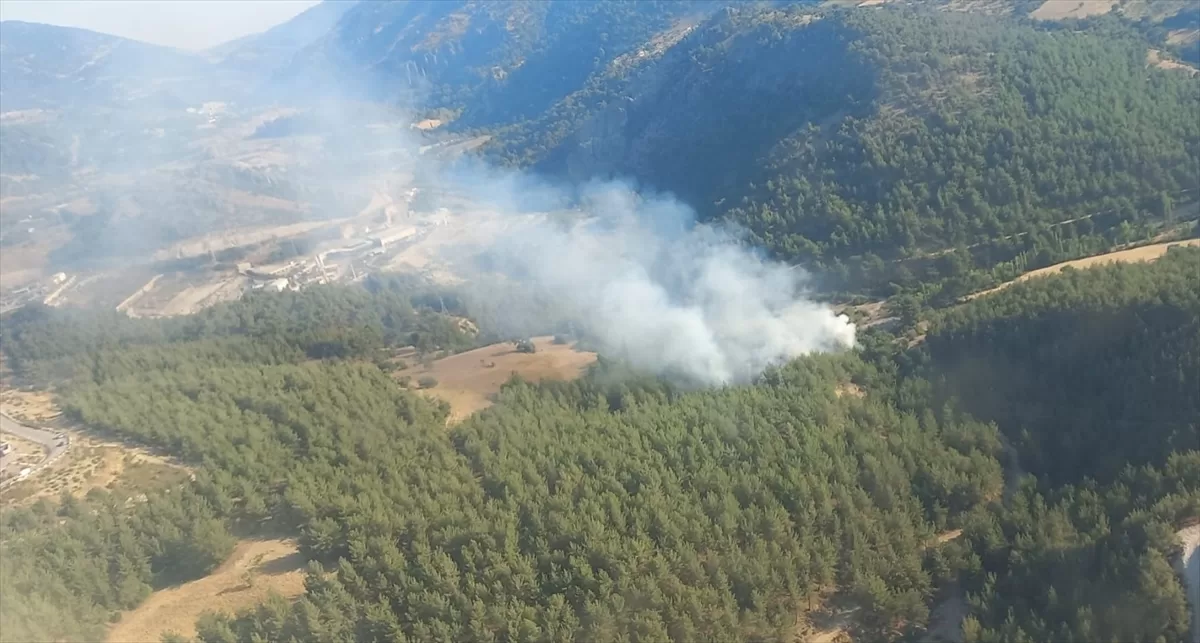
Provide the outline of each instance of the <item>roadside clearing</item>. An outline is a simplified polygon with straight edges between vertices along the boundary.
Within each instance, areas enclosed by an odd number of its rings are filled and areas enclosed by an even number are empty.
[[[1163,256],[1172,247],[1200,247],[1200,238],[1180,241],[1166,242],[1103,254],[1064,262],[1025,273],[1018,277],[995,287],[966,296],[965,301],[997,292],[1017,283],[1058,273],[1067,268],[1080,269],[1114,263],[1152,262]]]

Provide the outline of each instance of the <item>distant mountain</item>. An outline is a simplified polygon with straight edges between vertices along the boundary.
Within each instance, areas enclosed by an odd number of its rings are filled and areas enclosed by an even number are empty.
[[[461,112],[462,126],[492,126],[535,116],[576,89],[591,75],[679,21],[699,18],[715,9],[719,3],[700,1],[593,2],[545,2],[532,0],[474,1],[413,0],[406,2],[363,2],[348,10],[329,33],[296,56],[277,78],[278,86],[311,91],[314,79],[342,84],[342,89],[358,91],[378,98],[414,100],[421,106]]]
[[[98,157],[107,161],[131,135],[154,137],[150,150],[192,154],[195,125],[180,107],[236,98],[237,110],[263,103],[313,109],[255,125],[261,139],[312,132],[322,112],[353,122],[340,98],[369,98],[416,108],[456,130],[491,134],[486,152],[502,162],[577,179],[619,176],[680,196],[704,218],[736,222],[764,249],[837,276],[838,283],[870,283],[880,291],[937,273],[964,291],[977,271],[1009,270],[1148,237],[1172,220],[1170,204],[1184,201],[1200,170],[1200,78],[1184,63],[1196,22],[1188,5],[1121,0],[1108,14],[1081,18],[1078,10],[1050,19],[1043,3],[1036,1],[912,0],[863,6],[858,2],[722,2],[703,0],[620,2],[514,0],[410,0],[406,2],[322,3],[283,25],[197,55],[74,29],[15,23],[0,24],[0,97],[5,111],[30,107],[137,106],[98,140],[83,118],[62,119],[83,131],[81,154],[61,153],[76,137],[63,138],[59,124],[5,125],[6,138],[34,151],[10,153],[28,173],[51,178]],[[157,104],[181,120],[147,128],[144,110]],[[11,177],[5,190],[31,190]]]
[[[0,25],[0,109],[6,111],[34,108],[88,107],[121,103],[185,105],[201,97],[212,81],[206,61],[198,55],[174,49],[81,29],[5,20]]]
[[[326,0],[291,19],[264,32],[243,37],[217,46],[206,51],[206,56],[223,67],[252,68],[259,71],[272,70],[285,64],[299,51],[325,36],[357,2],[350,0]]]

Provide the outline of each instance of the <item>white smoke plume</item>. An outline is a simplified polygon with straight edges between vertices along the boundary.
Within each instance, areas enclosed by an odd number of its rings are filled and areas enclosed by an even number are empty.
[[[637,369],[714,385],[748,381],[770,366],[807,353],[852,347],[856,330],[847,318],[806,297],[804,273],[798,268],[763,259],[741,245],[731,232],[693,223],[693,214],[685,205],[667,196],[642,197],[622,183],[585,185],[579,192],[584,217],[572,225],[556,224],[545,218],[525,219],[486,250],[490,266],[520,282],[522,294],[497,303],[493,309],[515,312],[528,297],[550,302],[607,355],[621,358]],[[499,195],[507,190],[488,190]]]

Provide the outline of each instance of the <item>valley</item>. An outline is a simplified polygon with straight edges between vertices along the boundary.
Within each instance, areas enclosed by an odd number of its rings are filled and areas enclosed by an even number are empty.
[[[557,2],[415,0],[318,3],[281,24],[200,52],[149,44],[95,31],[8,19],[0,21],[0,621],[0,642],[517,641],[1007,642],[1111,640],[1200,641],[1200,120],[1200,11],[1191,2],[994,0]]]

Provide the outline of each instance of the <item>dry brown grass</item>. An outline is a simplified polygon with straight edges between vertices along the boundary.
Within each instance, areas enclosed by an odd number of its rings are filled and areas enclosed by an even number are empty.
[[[943,544],[954,540],[958,538],[962,535],[963,531],[960,527],[959,529],[948,530],[939,534],[935,537],[936,544]]]
[[[851,382],[845,382],[838,384],[835,388],[835,393],[836,397],[841,398],[847,396],[860,399],[865,398],[866,394],[864,390],[858,385]]]
[[[1040,20],[1057,20],[1086,17],[1107,14],[1118,4],[1116,0],[1047,0],[1030,14],[1030,17]]]
[[[11,418],[37,425],[59,417],[61,412],[55,403],[52,395],[49,391],[33,390],[23,390],[13,387],[5,386],[0,392],[0,405]]]
[[[269,241],[299,236],[323,228],[344,224],[348,219],[331,219],[320,221],[310,221],[272,226],[248,226],[195,237],[180,242],[158,251],[153,256],[154,260],[170,260],[179,257],[194,257],[235,247],[248,246]]]
[[[1182,46],[1192,45],[1200,42],[1200,29],[1176,29],[1169,32],[1166,40],[1167,44]]]
[[[1161,51],[1156,49],[1148,49],[1146,57],[1146,65],[1168,70],[1176,70],[1184,72],[1190,75],[1200,74],[1200,70],[1188,64],[1167,58],[1163,58]]]
[[[120,621],[111,628],[107,640],[111,643],[159,641],[164,634],[172,631],[189,638],[196,636],[195,621],[205,611],[232,612],[264,602],[272,592],[287,598],[296,598],[304,592],[304,562],[293,540],[254,540],[240,542],[230,557],[209,576],[178,586],[155,592],[135,610],[125,613]]]
[[[1190,239],[1182,241],[1161,243],[1064,262],[1028,272],[1010,281],[990,289],[967,296],[967,300],[994,293],[1017,283],[1058,273],[1068,267],[1079,269],[1114,263],[1137,263],[1154,261],[1166,254],[1170,247],[1181,246],[1200,247],[1200,239]]]
[[[12,451],[3,457],[4,468],[0,468],[0,477],[16,476],[24,467],[33,467],[46,457],[45,449],[38,444],[7,433],[0,433],[0,442],[7,442]]]
[[[29,503],[41,498],[57,499],[64,492],[82,498],[93,489],[106,489],[128,500],[152,489],[177,485],[192,475],[191,470],[179,463],[136,446],[103,440],[75,428],[58,428],[70,438],[70,447],[62,457],[35,475],[6,489],[0,497],[0,504],[8,505]],[[3,411],[12,418],[37,426],[44,426],[62,415],[49,391],[32,391],[6,387],[0,395]]]
[[[71,447],[61,458],[33,476],[6,489],[0,495],[0,505],[24,505],[42,498],[54,500],[66,492],[80,499],[93,489],[105,489],[130,503],[152,489],[176,486],[192,476],[190,469],[140,449],[112,443],[102,443],[73,431],[65,431],[71,435]]]
[[[514,373],[530,381],[549,379],[569,380],[579,377],[597,358],[595,353],[575,350],[570,344],[554,344],[551,337],[534,338],[536,353],[518,353],[512,343],[495,344],[435,361],[430,367],[416,366],[400,371],[397,376],[410,376],[414,386],[420,377],[431,376],[438,380],[437,386],[421,392],[449,403],[451,407],[451,422],[457,422],[492,404],[492,398]]]

